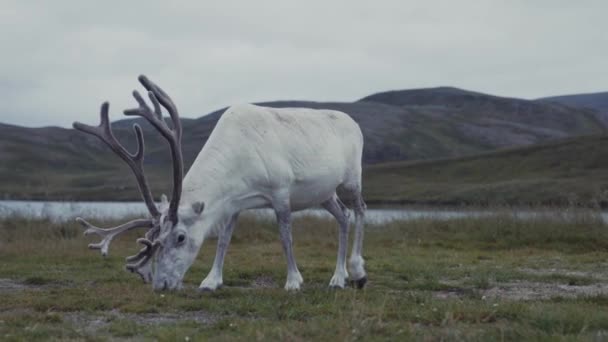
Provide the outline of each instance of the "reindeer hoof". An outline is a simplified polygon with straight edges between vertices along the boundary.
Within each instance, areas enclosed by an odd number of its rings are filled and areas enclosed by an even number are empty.
[[[219,289],[223,287],[223,284],[220,284],[213,287],[209,286],[201,286],[198,288],[199,292],[203,292],[205,293],[210,292],[214,292]]]
[[[363,289],[366,284],[368,279],[366,275],[362,278],[357,280],[352,280],[351,283],[352,286],[357,288],[358,289]]]
[[[332,289],[344,289],[345,285],[347,285],[348,277],[348,275],[344,276],[346,275],[338,274],[339,275],[334,274],[331,279],[329,283],[329,288]]]

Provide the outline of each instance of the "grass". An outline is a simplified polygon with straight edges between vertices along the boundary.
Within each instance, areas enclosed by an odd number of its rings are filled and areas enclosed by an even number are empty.
[[[134,234],[114,242],[108,258],[103,259],[97,251],[86,250],[87,241],[76,224],[14,218],[0,220],[0,340],[86,339],[91,340],[119,339],[198,340],[391,340],[400,339],[449,340],[555,340],[608,339],[608,228],[592,215],[582,215],[568,222],[542,219],[522,221],[508,216],[460,219],[444,221],[424,220],[391,223],[381,226],[367,226],[364,249],[370,281],[364,290],[328,290],[327,285],[334,269],[337,240],[335,222],[306,217],[297,219],[294,225],[295,255],[305,281],[302,291],[289,294],[282,289],[287,269],[274,223],[244,218],[240,220],[228,253],[224,273],[225,287],[213,293],[200,293],[195,289],[209,270],[215,251],[215,241],[207,241],[185,280],[186,289],[179,292],[157,293],[122,269],[123,257],[135,251]]]
[[[368,203],[377,203],[467,205],[499,206],[504,205],[530,205],[604,207],[608,207],[608,135],[594,135],[520,148],[515,148],[473,156],[423,162],[402,162],[388,163],[367,167],[364,171],[364,185],[365,197]]]

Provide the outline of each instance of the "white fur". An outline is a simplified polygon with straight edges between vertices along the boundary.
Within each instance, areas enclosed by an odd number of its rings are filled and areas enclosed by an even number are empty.
[[[337,201],[336,190],[338,186],[359,199],[355,208],[358,229],[362,230],[364,204],[361,198],[361,162],[363,139],[359,126],[347,115],[338,111],[295,108],[276,109],[246,104],[231,107],[224,113],[184,179],[180,211],[190,208],[195,202],[205,202],[204,210],[198,219],[185,228],[194,246],[189,253],[197,253],[205,238],[214,231],[218,232],[218,249],[212,270],[201,284],[201,288],[213,290],[222,285],[223,256],[230,240],[234,223],[239,212],[247,209],[267,207],[275,209],[279,223],[281,238],[288,262],[288,273],[285,289],[298,290],[303,280],[297,268],[291,247],[291,212],[323,204],[330,200]],[[342,246],[342,241],[347,241],[347,228],[340,239],[341,249],[335,273],[330,282],[330,286],[343,287],[349,275],[346,269],[346,246]],[[359,279],[365,276],[361,254],[362,232],[357,232],[349,265]],[[195,260],[191,257],[184,260]]]

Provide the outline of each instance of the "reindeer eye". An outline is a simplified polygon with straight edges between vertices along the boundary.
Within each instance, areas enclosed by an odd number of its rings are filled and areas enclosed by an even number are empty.
[[[179,243],[183,243],[184,242],[186,237],[185,236],[184,234],[179,234],[177,238],[177,242]]]

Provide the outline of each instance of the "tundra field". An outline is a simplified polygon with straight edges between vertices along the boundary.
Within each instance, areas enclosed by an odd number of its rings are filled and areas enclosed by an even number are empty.
[[[509,215],[441,221],[428,219],[367,226],[364,252],[369,279],[366,289],[329,290],[327,286],[335,267],[337,244],[337,225],[334,221],[304,217],[294,221],[294,242],[297,261],[305,281],[301,292],[289,293],[283,290],[286,273],[286,264],[275,222],[242,217],[237,225],[224,270],[224,287],[215,292],[200,293],[196,288],[211,266],[215,250],[215,239],[206,241],[197,261],[186,275],[184,291],[156,292],[123,269],[124,259],[138,248],[134,242],[137,232],[114,241],[107,259],[86,248],[88,240],[77,223],[58,223],[14,217],[0,220],[0,340],[36,340],[59,339],[96,340],[116,339],[201,340],[390,340],[400,339],[447,340],[608,340],[608,228],[591,210],[569,220],[551,219],[518,220]],[[97,222],[111,226],[114,222]]]

